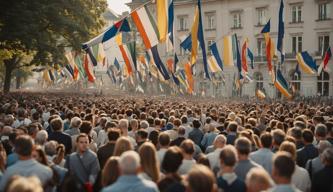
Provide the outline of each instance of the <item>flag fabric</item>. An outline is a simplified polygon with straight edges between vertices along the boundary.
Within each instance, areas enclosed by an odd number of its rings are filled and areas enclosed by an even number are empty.
[[[168,32],[167,45],[167,49],[168,53],[172,48],[173,50],[174,42],[174,5],[173,0],[169,0],[168,13]]]
[[[166,80],[170,79],[170,77],[167,70],[160,57],[157,47],[157,45],[155,45],[155,46],[151,48],[148,52],[150,55],[151,61],[154,63],[158,70],[162,75],[165,81]]]
[[[234,65],[233,54],[233,40],[231,40],[235,37],[232,35],[227,35],[229,36],[224,36],[223,39],[223,60],[225,65],[228,66],[232,66]]]
[[[146,6],[144,6],[136,10],[131,13],[131,16],[135,25],[136,25],[137,29],[141,36],[143,40],[144,46],[145,44],[146,49],[151,49],[151,48],[159,43],[159,39],[158,34],[156,30],[156,26],[155,22],[151,16],[150,17],[149,12]]]
[[[278,36],[277,49],[280,53],[281,57],[281,64],[285,63],[284,62],[284,57],[283,42],[284,35],[285,31],[284,26],[284,16],[283,18],[284,5],[283,0],[280,1],[279,15],[278,32]]]
[[[278,68],[276,75],[276,79],[274,83],[275,86],[286,98],[291,99],[292,97],[292,95],[289,90],[289,86],[288,83],[283,76],[280,70]]]
[[[71,78],[72,79],[73,79],[74,73],[74,71],[71,65],[69,64],[67,64],[66,66],[65,64],[64,71],[66,73],[67,77]]]
[[[272,60],[275,54],[275,48],[273,40],[270,36],[270,20],[266,23],[261,32],[264,36],[266,44],[266,53],[267,65],[269,73],[273,82],[274,82],[276,78],[275,79],[275,74],[272,62]]]
[[[223,70],[223,63],[221,58],[219,52],[216,41],[215,43],[214,43],[210,45],[210,49],[212,54],[210,58],[209,59],[210,62],[214,62],[215,67],[216,66],[216,64],[221,71]]]
[[[254,56],[252,52],[248,47],[247,50],[247,54],[250,60],[251,64],[251,69],[254,69]]]
[[[187,37],[182,38],[180,45],[184,50],[191,51],[192,47],[192,37],[190,33]]]
[[[45,81],[50,83],[51,82],[52,82],[50,75],[49,70],[44,70],[43,74],[43,78]]]
[[[168,0],[158,0],[157,2],[156,0],[156,5],[157,19],[157,23],[159,34],[159,38],[160,42],[164,42],[166,41],[167,31],[168,24],[167,21],[167,8]]]
[[[86,53],[84,60],[84,67],[87,77],[88,81],[94,83],[96,78],[95,78],[93,70],[91,61],[89,56]]]
[[[79,70],[77,65],[75,61],[75,57],[74,57],[72,52],[67,52],[65,55],[65,56],[67,59],[69,63],[70,64],[73,71],[72,77],[73,75],[73,80],[75,80],[75,81],[79,79]]]
[[[311,56],[309,55],[307,51],[303,51],[305,52],[297,53],[296,58],[301,68],[305,73],[312,74],[317,74],[317,67],[315,62]]]
[[[89,41],[85,43],[83,43],[82,47],[85,51],[88,47],[91,47],[100,43],[103,43],[111,39],[117,35],[119,31],[120,32],[129,32],[130,30],[130,26],[128,20],[127,22],[127,18],[123,18],[125,19],[120,20],[110,27],[105,31],[96,37]]]
[[[191,50],[191,59],[190,61],[192,65],[196,62],[197,57],[198,45],[198,37],[199,19],[199,9],[197,5],[196,7],[194,17],[194,19],[191,31],[191,43],[192,41]]]
[[[191,62],[190,64],[189,62],[185,64],[184,69],[185,70],[186,78],[188,85],[188,93],[193,94],[194,90],[194,82],[192,73]]]
[[[327,70],[328,63],[329,61],[332,57],[332,54],[330,46],[325,53],[323,60],[321,64],[318,68],[318,77],[324,68],[325,71],[326,70]]]
[[[137,62],[132,58],[136,58],[132,56],[134,56],[133,49],[130,49],[130,44],[120,44],[119,47],[121,54],[125,63],[127,69],[128,75],[132,75],[134,70],[136,70],[136,66],[135,62]]]
[[[203,29],[202,15],[201,12],[201,0],[198,0],[197,6],[199,11],[199,22],[198,35],[198,39],[200,43],[200,48],[201,46],[203,60],[205,76],[208,79],[210,79],[210,77],[208,69],[207,55],[206,52],[205,41]]]
[[[299,64],[298,63],[296,64],[295,73],[294,74],[298,76],[299,78],[301,74],[301,72],[299,68]]]
[[[235,34],[234,33],[236,45],[236,60],[239,76],[239,80],[243,79],[242,70],[242,64],[241,60],[240,51],[239,49],[237,35]]]
[[[120,65],[116,57],[114,60],[114,65],[119,72],[120,70]]]
[[[260,99],[262,100],[266,98],[266,96],[264,92],[258,89],[256,92],[256,96]]]
[[[242,47],[242,71],[245,77],[248,72],[248,68],[247,57],[246,51],[247,53],[248,47],[248,39],[245,39],[245,40]]]

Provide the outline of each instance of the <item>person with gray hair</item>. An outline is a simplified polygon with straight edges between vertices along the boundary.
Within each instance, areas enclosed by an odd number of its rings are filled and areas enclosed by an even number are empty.
[[[149,123],[145,120],[141,121],[140,122],[140,128],[145,129],[147,129],[149,127]]]
[[[134,149],[137,145],[137,144],[134,138],[130,137],[128,133],[129,121],[126,119],[123,119],[119,120],[118,126],[121,131],[121,136],[127,137],[130,141]]]
[[[47,141],[48,139],[48,135],[47,131],[43,130],[41,130],[37,132],[35,139],[35,144],[43,146]]]
[[[226,138],[224,135],[217,135],[215,139],[213,145],[214,149],[215,150],[207,154],[207,159],[209,160],[211,169],[212,169],[214,173],[217,173],[220,168],[220,164],[219,157],[221,151],[224,147],[226,144],[227,139]]]
[[[78,117],[73,117],[71,120],[70,124],[70,128],[64,132],[71,136],[78,135],[80,134],[80,130],[79,129],[82,123],[82,120]]]
[[[155,192],[159,191],[155,183],[138,176],[139,173],[141,168],[140,159],[140,157],[137,152],[133,151],[126,151],[120,156],[119,163],[119,167],[121,172],[121,176],[118,178],[116,182],[109,186],[103,189],[102,192],[125,192],[129,191],[144,192]]]
[[[312,177],[313,179],[313,174],[324,168],[324,165],[321,160],[321,157],[322,153],[328,148],[333,146],[326,140],[321,140],[323,141],[319,141],[318,148],[319,156],[313,159],[308,160],[305,167],[308,171],[311,178]]]

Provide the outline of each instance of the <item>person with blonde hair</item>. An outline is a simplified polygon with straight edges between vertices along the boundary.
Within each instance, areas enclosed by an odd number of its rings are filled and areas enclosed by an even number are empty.
[[[40,180],[35,176],[26,177],[20,176],[13,176],[11,180],[8,183],[8,184],[5,189],[6,192],[43,192],[43,188],[42,188]]]
[[[101,182],[103,187],[105,187],[112,184],[117,180],[120,175],[119,161],[119,157],[117,156],[111,156],[106,162],[104,167],[102,171],[102,175]]]
[[[141,159],[141,163],[142,171],[141,176],[146,179],[151,180],[156,183],[157,182],[158,182],[160,177],[159,162],[157,158],[156,148],[155,147],[152,143],[148,142],[144,142],[140,147],[138,151],[139,154]]]
[[[212,124],[208,124],[205,126],[208,126],[208,132],[205,133],[201,142],[202,147],[205,149],[209,146],[213,144],[214,141],[216,136],[218,135],[218,131],[214,125]]]
[[[217,192],[216,181],[214,174],[207,166],[196,164],[198,165],[193,166],[191,170],[189,172],[187,176],[187,180],[188,184],[187,189],[188,187],[188,191],[195,192],[200,192],[204,191],[209,192]]]
[[[307,170],[301,167],[296,164],[295,169],[295,170],[292,176],[291,183],[295,185],[296,187],[302,191],[307,192],[311,190],[311,182],[309,174]],[[284,151],[290,153],[293,160],[296,161],[296,145],[293,143],[288,141],[284,141],[280,146],[279,151]]]
[[[127,138],[129,137],[123,137],[123,136],[119,138],[116,142],[114,150],[113,156],[120,156],[123,152],[127,151],[134,150],[133,145],[132,147],[131,141]]]
[[[269,174],[263,168],[259,168],[255,167],[248,172],[245,182],[247,187],[247,192],[251,192],[264,191],[268,189],[273,186],[272,185],[273,181],[271,179]]]

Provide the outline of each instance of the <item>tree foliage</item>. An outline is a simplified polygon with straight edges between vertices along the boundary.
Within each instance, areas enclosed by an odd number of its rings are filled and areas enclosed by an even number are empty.
[[[0,59],[5,63],[6,71],[9,66],[14,69],[18,67],[22,66],[22,63],[17,63],[17,58],[22,57],[22,53],[32,56],[32,60],[28,63],[24,63],[23,65],[47,65],[52,66],[55,64],[61,64],[65,62],[64,53],[67,48],[78,50],[81,48],[81,43],[88,40],[97,34],[104,24],[103,20],[101,16],[107,6],[106,0],[18,0],[0,1],[0,50],[7,50],[7,52],[0,51]],[[8,57],[1,57],[1,54],[6,54]]]

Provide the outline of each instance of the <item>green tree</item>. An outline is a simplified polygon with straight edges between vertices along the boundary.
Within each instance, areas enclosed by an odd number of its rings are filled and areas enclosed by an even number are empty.
[[[0,50],[8,50],[9,56],[4,58],[0,57],[0,63],[5,69],[3,89],[5,93],[10,91],[10,83],[12,76],[14,70],[23,66],[40,65],[52,66],[61,64],[66,62],[64,56],[65,49],[69,48],[79,51],[81,48],[81,43],[86,41],[96,35],[100,31],[104,24],[103,20],[101,16],[107,6],[106,0],[16,0],[0,1]],[[31,61],[27,63],[23,62],[25,55],[32,55]]]

